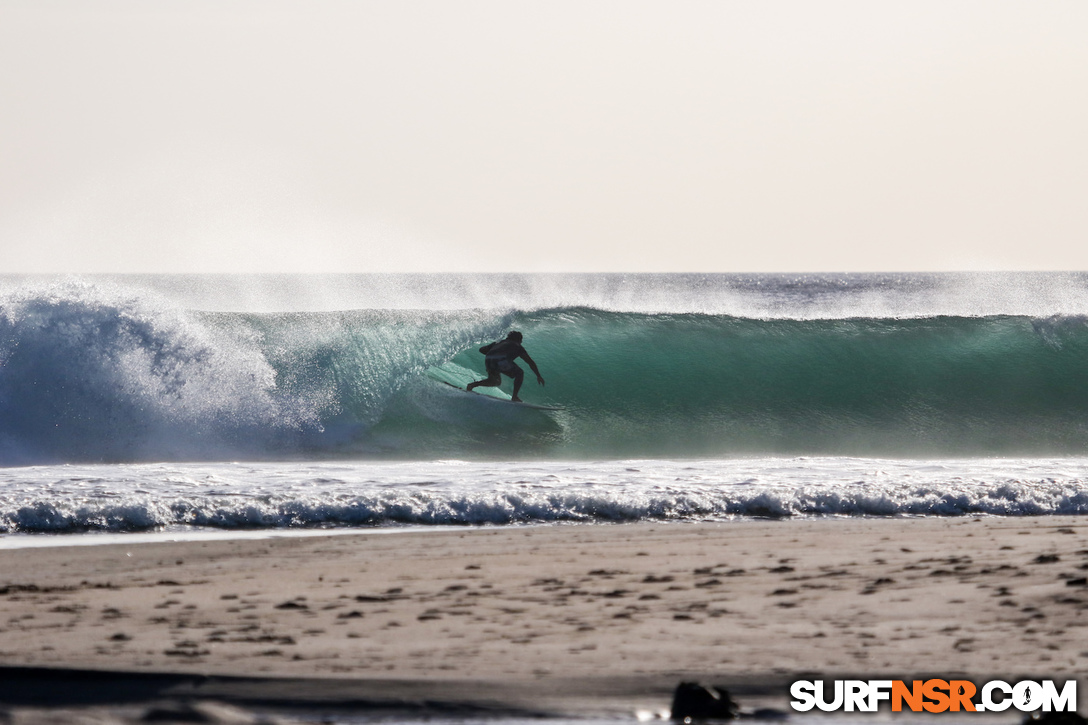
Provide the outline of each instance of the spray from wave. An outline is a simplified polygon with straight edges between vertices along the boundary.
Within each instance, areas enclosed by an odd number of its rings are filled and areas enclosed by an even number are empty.
[[[75,282],[57,287],[10,296],[0,304],[0,461],[139,459],[146,456],[178,458],[225,454],[255,432],[275,437],[318,426],[320,399],[287,394],[277,386],[277,374],[252,331],[243,325],[210,326],[193,323],[186,315],[148,300]]]

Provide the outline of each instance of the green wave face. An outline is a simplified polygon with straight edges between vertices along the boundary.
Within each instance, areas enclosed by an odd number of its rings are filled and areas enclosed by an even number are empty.
[[[962,455],[1083,453],[1088,447],[1088,326],[1082,318],[1029,319],[1024,317],[813,320],[756,320],[704,315],[648,315],[570,309],[531,314],[510,321],[525,333],[525,345],[547,379],[547,388],[538,388],[527,370],[523,398],[566,406],[564,413],[550,415],[558,430],[549,429],[542,444],[540,428],[528,424],[525,436],[514,435],[517,427],[503,422],[502,435],[457,437],[472,450],[449,449],[440,437],[427,439],[443,453],[516,453],[518,445],[535,455],[598,457],[710,456],[760,454],[820,455]],[[454,355],[449,362],[483,376],[482,356],[472,348]],[[482,424],[476,413],[445,422],[462,434]],[[396,405],[407,406],[409,396],[401,396]]]

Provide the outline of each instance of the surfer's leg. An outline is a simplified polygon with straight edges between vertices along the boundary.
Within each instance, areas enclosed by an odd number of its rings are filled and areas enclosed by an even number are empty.
[[[487,377],[482,380],[476,381],[465,386],[465,390],[471,390],[474,388],[491,388],[503,382],[503,376],[499,373],[498,368],[490,364],[485,364],[484,368],[487,372]]]
[[[489,377],[483,380],[470,383],[466,386],[466,390],[471,391],[476,387],[493,387],[501,384],[501,376],[496,372],[492,372]]]
[[[483,380],[470,383],[466,386],[466,390],[471,391],[476,387],[494,387],[501,384],[501,375],[499,370],[491,365],[486,365],[487,378]]]
[[[520,402],[520,398],[518,397],[518,393],[522,385],[524,377],[524,372],[518,365],[511,365],[514,369],[507,373],[514,381],[512,396],[511,401]]]

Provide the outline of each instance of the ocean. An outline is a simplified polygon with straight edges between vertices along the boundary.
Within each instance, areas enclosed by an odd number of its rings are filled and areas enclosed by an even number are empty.
[[[1041,515],[1088,514],[1088,273],[969,274],[872,275],[157,275],[0,278],[0,538],[6,546],[57,536],[223,532],[280,532],[383,527],[722,520],[736,517]],[[522,407],[449,387],[485,377],[480,346],[518,329],[547,383],[540,388],[529,371],[521,396],[528,402],[563,407],[555,412]],[[480,391],[509,399],[510,380],[500,390]]]

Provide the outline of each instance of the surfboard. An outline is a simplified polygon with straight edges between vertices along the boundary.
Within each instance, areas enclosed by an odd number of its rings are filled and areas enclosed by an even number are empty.
[[[467,390],[466,389],[445,381],[438,381],[460,392],[480,397],[481,398],[499,403],[538,410],[549,411],[561,411],[566,409],[562,406],[544,405],[531,403],[523,401],[514,401],[494,396]]]

